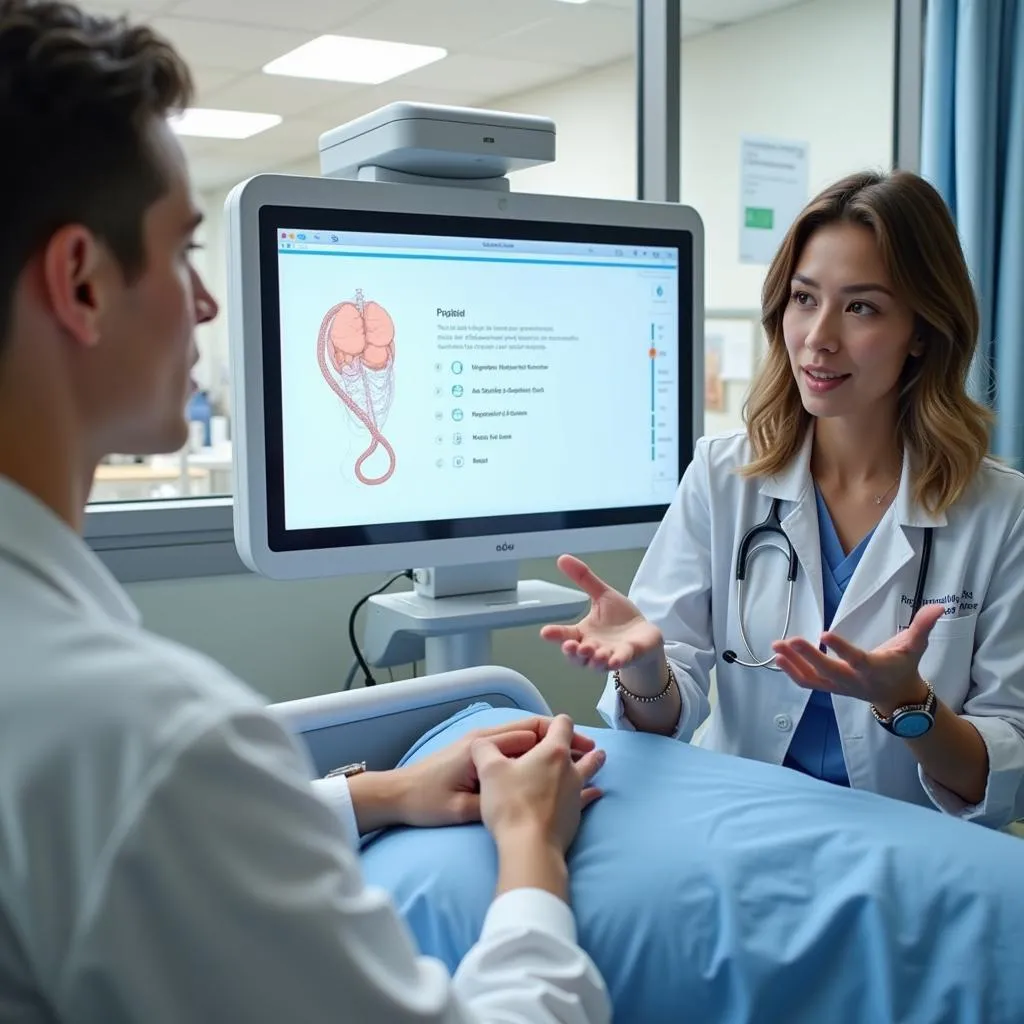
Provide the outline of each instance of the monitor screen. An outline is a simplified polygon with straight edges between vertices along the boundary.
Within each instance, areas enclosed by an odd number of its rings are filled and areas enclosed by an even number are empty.
[[[553,555],[643,548],[674,497],[703,423],[703,228],[697,211],[680,204],[525,194],[495,189],[259,175],[235,187],[226,203],[235,485],[233,508],[236,544],[245,565],[272,578],[298,578],[414,568],[446,568],[446,583],[426,574],[426,587],[503,589],[516,561]]]
[[[692,449],[692,254],[690,235],[667,230],[266,206],[259,211],[269,547],[278,551],[592,527],[655,520],[671,500]]]

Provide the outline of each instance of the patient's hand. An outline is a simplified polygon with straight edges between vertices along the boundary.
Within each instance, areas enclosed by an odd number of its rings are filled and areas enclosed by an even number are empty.
[[[483,739],[505,758],[517,758],[534,749],[547,735],[554,719],[537,716],[468,734],[448,747],[415,764],[394,770],[399,803],[396,816],[402,824],[419,827],[435,827],[476,822],[481,819],[479,774],[471,752],[475,742]],[[571,731],[570,749],[576,761],[595,750],[593,739]]]
[[[601,792],[589,783],[604,762],[604,752],[592,749],[575,760],[572,751],[573,725],[569,718],[561,715],[552,722],[546,736],[529,751],[515,759],[505,756],[493,738],[476,739],[472,747],[472,756],[481,780],[481,818],[495,841],[498,857],[497,895],[520,889],[543,889],[560,899],[568,901],[568,873],[565,855],[576,834],[583,809],[599,797]]]
[[[474,739],[472,755],[481,780],[481,818],[501,849],[506,840],[526,835],[564,853],[575,837],[582,810],[600,796],[600,791],[589,783],[604,762],[604,752],[592,748],[577,759],[572,756],[573,727],[571,719],[562,714],[554,720],[545,737],[530,750],[516,759],[507,757],[496,737]]]

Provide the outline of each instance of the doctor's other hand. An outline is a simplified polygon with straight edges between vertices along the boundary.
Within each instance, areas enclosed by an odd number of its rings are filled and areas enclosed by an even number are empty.
[[[475,730],[420,761],[395,770],[401,795],[399,817],[402,824],[414,827],[440,827],[481,821],[480,781],[472,750],[477,742],[487,742],[504,758],[518,758],[537,747],[549,733],[555,721],[552,717],[534,716],[497,726]],[[593,752],[596,744],[592,738],[573,731],[570,723],[568,743],[573,758],[581,758]]]
[[[909,626],[870,652],[864,651],[832,632],[822,633],[821,642],[832,654],[827,654],[804,639],[795,637],[776,642],[772,645],[778,667],[796,683],[807,688],[858,698],[873,704],[885,715],[902,705],[923,700],[927,691],[919,673],[919,665],[934,625],[944,615],[944,606],[938,603],[921,607]]]
[[[577,758],[573,746],[573,724],[569,716],[559,715],[553,719],[544,736],[528,751],[518,756],[509,756],[499,737],[487,736],[475,739],[471,748],[472,759],[479,778],[481,819],[493,837],[500,851],[511,846],[538,844],[564,855],[576,834],[583,809],[593,803],[602,793],[589,783],[605,762],[604,751],[592,748]]]
[[[581,560],[569,555],[562,555],[557,562],[559,569],[591,599],[591,606],[587,615],[574,625],[546,625],[541,630],[541,638],[560,644],[564,655],[575,664],[602,672],[624,668],[637,662],[649,660],[659,665],[664,661],[663,637],[660,630],[649,622],[629,599],[603,581]]]

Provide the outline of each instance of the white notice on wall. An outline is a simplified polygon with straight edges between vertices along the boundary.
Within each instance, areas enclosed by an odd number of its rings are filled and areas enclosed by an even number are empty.
[[[754,323],[749,320],[708,319],[705,323],[706,347],[718,352],[719,368],[719,376],[724,381],[748,381],[752,378],[755,362],[754,339]]]
[[[741,138],[740,263],[767,264],[771,262],[787,230],[808,199],[808,144],[804,142],[749,136]]]

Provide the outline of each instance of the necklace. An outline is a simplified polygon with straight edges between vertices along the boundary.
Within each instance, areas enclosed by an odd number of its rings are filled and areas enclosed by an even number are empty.
[[[874,496],[874,501],[876,505],[881,505],[885,499],[893,489],[900,481],[902,474],[902,458],[901,463],[900,473],[885,491]]]

